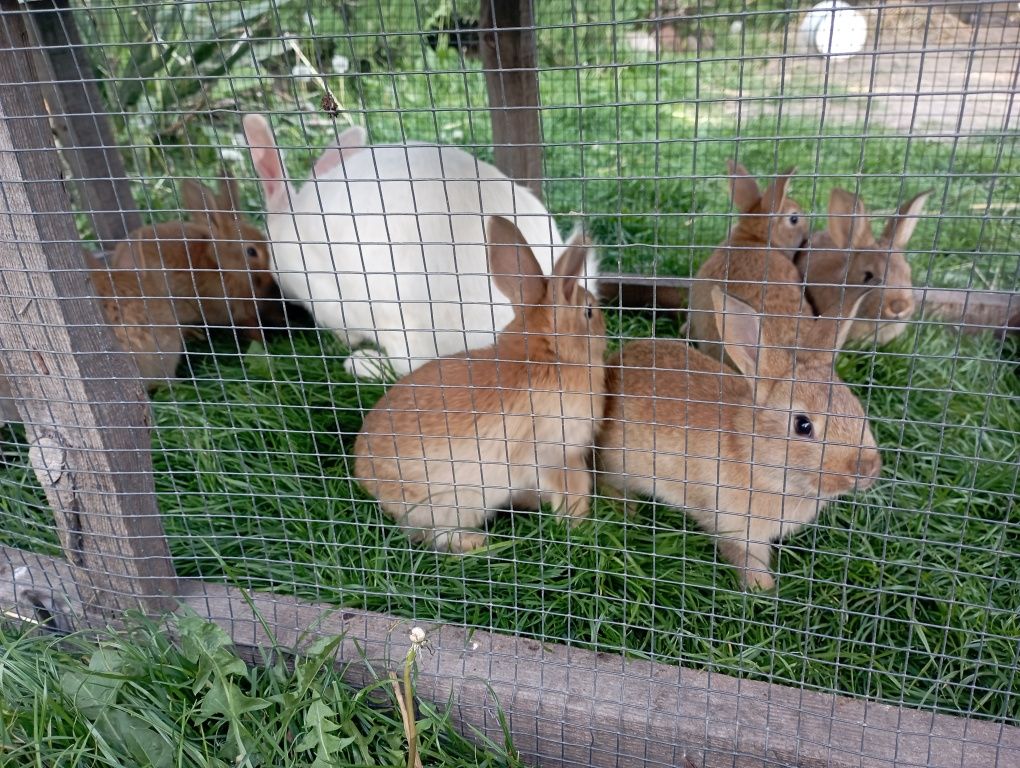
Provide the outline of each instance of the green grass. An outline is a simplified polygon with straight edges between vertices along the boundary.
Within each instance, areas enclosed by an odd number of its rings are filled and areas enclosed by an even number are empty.
[[[135,620],[125,631],[59,638],[29,634],[0,622],[0,762],[9,768],[36,766],[79,768],[128,766],[218,768],[407,765],[407,743],[394,695],[388,679],[362,689],[352,689],[333,665],[339,639],[318,640],[305,656],[290,666],[286,654],[269,654],[266,662],[248,667],[231,649],[229,637],[215,625],[184,615],[169,627],[177,642],[171,641],[165,627]],[[448,718],[426,702],[419,702],[417,726],[419,753],[425,765],[490,767],[519,765],[504,748],[479,736],[477,745],[457,734]]]
[[[1020,391],[1017,344],[924,323],[880,351],[852,350],[841,358],[841,372],[865,403],[885,458],[884,480],[868,493],[829,506],[819,520],[777,549],[778,592],[753,596],[739,591],[733,570],[717,562],[711,540],[689,525],[680,511],[649,505],[629,520],[612,503],[597,502],[591,521],[572,531],[539,514],[503,515],[493,526],[492,544],[485,552],[457,558],[414,548],[349,478],[346,456],[363,415],[384,390],[351,381],[343,371],[344,348],[329,335],[303,330],[243,351],[224,340],[192,345],[186,379],[155,394],[153,448],[160,502],[177,572],[429,620],[449,621],[785,683],[1020,723],[1020,514],[1016,502]],[[1016,290],[1020,269],[1014,201],[1020,198],[1020,156],[1015,135],[944,143],[767,116],[738,125],[720,108],[728,88],[769,95],[753,59],[741,74],[730,60],[734,40],[699,60],[683,54],[659,63],[626,51],[605,25],[608,2],[586,7],[577,45],[585,64],[576,67],[574,33],[545,28],[540,33],[548,205],[565,227],[581,212],[602,248],[605,268],[688,276],[724,235],[730,220],[723,161],[735,155],[762,175],[796,163],[802,169],[793,194],[821,217],[831,186],[859,187],[870,208],[885,211],[922,188],[935,187],[930,217],[920,223],[912,243],[916,284]],[[484,157],[491,155],[484,82],[475,65],[393,38],[402,52],[397,75],[374,71],[328,81],[379,142],[415,138],[465,144]],[[216,174],[218,145],[230,145],[239,119],[229,112],[201,112],[182,132],[153,133],[141,117],[121,128],[132,166],[159,219],[178,204],[163,177]],[[41,491],[26,464],[22,432],[16,427],[4,442],[0,475],[0,541],[53,555],[60,550]],[[324,123],[304,129],[298,114],[280,115],[277,134],[298,176],[332,134],[314,87],[273,90],[267,80],[235,83],[239,110],[299,111]],[[641,336],[653,330],[647,318],[609,314],[612,336]],[[174,124],[184,104],[172,101],[144,117],[159,126]],[[569,18],[569,3],[542,4],[541,24]],[[640,19],[651,3],[616,3],[620,18]],[[747,28],[773,30],[778,13],[751,19]],[[746,36],[744,54],[766,51],[766,38]],[[285,60],[268,56],[262,71],[289,72]],[[401,22],[395,4],[384,4],[388,29]],[[262,205],[254,184],[244,186],[252,211]],[[675,336],[677,323],[662,319],[654,331]],[[170,98],[157,80],[147,96]],[[719,32],[733,19],[721,16],[711,22]]]

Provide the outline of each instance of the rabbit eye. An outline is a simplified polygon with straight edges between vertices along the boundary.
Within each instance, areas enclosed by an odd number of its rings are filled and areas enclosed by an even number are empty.
[[[803,437],[810,437],[813,433],[813,425],[811,420],[808,416],[801,414],[796,414],[794,421],[794,426],[796,434]]]
[[[593,314],[593,309],[591,305],[587,305],[585,310],[586,318],[591,319]]]
[[[789,223],[794,226],[798,225],[799,220],[799,216],[797,215],[791,215],[789,218]]]
[[[258,251],[254,246],[250,246],[246,248],[245,253],[247,257],[253,259],[258,257]]]
[[[870,283],[874,278],[874,273],[870,271],[866,271],[864,274],[864,283]]]

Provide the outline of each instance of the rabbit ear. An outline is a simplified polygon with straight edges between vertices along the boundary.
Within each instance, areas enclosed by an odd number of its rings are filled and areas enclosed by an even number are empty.
[[[268,212],[275,212],[288,209],[288,185],[286,172],[270,126],[263,116],[249,113],[243,120],[243,125],[254,167],[261,180]]]
[[[855,321],[865,300],[876,292],[881,291],[882,281],[876,277],[871,286],[847,287],[842,301],[834,310],[834,316],[819,317],[816,321],[816,325],[810,336],[810,346],[813,350],[828,353],[835,357],[836,352],[842,349],[846,343]],[[847,312],[841,312],[842,306],[850,306]]]
[[[719,286],[713,286],[711,293],[717,327],[727,354],[744,376],[751,377],[757,374],[760,346],[761,318],[749,305],[724,292]]]
[[[350,157],[367,146],[367,133],[362,126],[353,126],[340,133],[337,142],[327,147],[314,164],[312,173],[313,177],[319,177],[341,164],[343,160]]]
[[[731,198],[738,211],[747,212],[756,206],[761,198],[761,191],[756,181],[741,164],[729,159],[727,165],[730,175],[730,182]]]
[[[236,180],[230,172],[225,170],[224,177],[221,181],[220,186],[220,192],[217,198],[218,210],[225,212],[235,212],[239,210],[240,196]]]
[[[515,306],[540,304],[544,299],[546,288],[546,278],[530,247],[517,226],[507,219],[499,216],[490,216],[487,223],[486,233],[489,267],[495,285]]]
[[[858,197],[843,189],[834,188],[830,195],[828,230],[837,249],[844,250],[862,250],[871,244],[873,236],[870,222],[863,204]]]
[[[222,233],[227,233],[226,239],[233,239],[237,237],[237,225],[240,217],[238,212],[240,208],[239,204],[240,198],[236,181],[229,171],[224,171],[224,176],[220,184],[220,192],[214,200],[214,206],[210,212],[214,227]]]
[[[781,210],[788,193],[789,184],[796,171],[796,167],[791,167],[782,173],[772,182],[762,195],[761,202],[761,209],[765,212],[777,212]]]
[[[555,303],[561,305],[578,303],[576,292],[579,282],[579,278],[583,277],[592,243],[583,231],[579,230],[572,236],[565,249],[554,264],[553,275],[563,279],[556,280],[556,298]]]
[[[181,184],[181,198],[185,209],[193,214],[197,212],[206,213],[216,210],[218,203],[217,195],[208,187],[192,179],[186,179]]]
[[[927,200],[934,190],[930,189],[917,195],[913,198],[900,206],[896,214],[888,219],[881,238],[882,244],[897,251],[903,251],[913,234]]]

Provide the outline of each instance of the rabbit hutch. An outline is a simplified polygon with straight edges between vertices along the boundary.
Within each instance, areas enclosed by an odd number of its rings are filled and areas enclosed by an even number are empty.
[[[0,436],[0,604],[5,616],[57,634],[187,609],[218,624],[254,665],[271,649],[299,654],[321,636],[342,636],[336,659],[358,685],[400,664],[413,626],[423,627],[430,652],[419,655],[416,696],[446,708],[460,731],[510,743],[525,765],[1020,766],[1020,297],[1020,13],[1009,3],[596,0],[141,2],[125,0],[1,0],[0,57],[0,330],[4,423]],[[532,445],[530,460],[498,447],[494,476],[463,467],[487,465],[481,427]],[[415,393],[445,390],[448,379],[469,405]],[[791,309],[772,304],[771,291],[799,297]],[[557,425],[543,454],[540,421]]]

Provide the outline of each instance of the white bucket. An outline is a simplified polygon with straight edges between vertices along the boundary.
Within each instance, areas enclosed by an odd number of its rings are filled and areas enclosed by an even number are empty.
[[[861,52],[867,41],[867,21],[863,15],[841,0],[826,0],[815,5],[805,16],[798,30],[798,39],[801,50],[833,56],[845,56]]]

